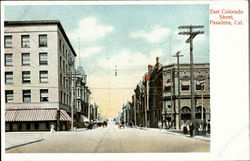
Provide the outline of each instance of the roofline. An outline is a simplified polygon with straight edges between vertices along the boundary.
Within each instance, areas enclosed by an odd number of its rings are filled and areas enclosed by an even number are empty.
[[[39,25],[52,25],[50,24],[56,25],[58,26],[62,33],[65,38],[66,42],[70,45],[69,46],[73,53],[76,58],[77,55],[67,36],[67,35],[60,21],[58,20],[32,20],[30,21],[4,21],[4,25],[5,27],[8,26],[22,26]]]
[[[210,65],[210,63],[195,63],[192,65]],[[177,63],[173,63],[171,64],[162,66],[165,67],[169,67],[177,65]],[[181,66],[190,65],[190,63],[180,63],[182,64],[178,64]]]

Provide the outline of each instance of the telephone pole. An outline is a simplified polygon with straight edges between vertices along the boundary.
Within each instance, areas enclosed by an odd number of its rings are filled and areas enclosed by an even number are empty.
[[[181,128],[181,117],[180,102],[180,74],[179,61],[179,57],[183,57],[185,55],[180,55],[180,51],[179,51],[172,57],[177,57],[177,63],[178,77],[178,120],[179,124],[178,125],[180,130]]]
[[[194,98],[194,85],[193,81],[194,83],[193,76],[193,39],[194,39],[196,35],[200,34],[204,34],[204,31],[193,31],[193,29],[202,28],[204,28],[204,26],[199,25],[193,26],[195,25],[190,25],[186,26],[179,26],[178,29],[189,29],[189,31],[184,32],[180,32],[177,34],[182,35],[189,35],[189,38],[184,42],[186,43],[190,43],[190,76],[191,92],[191,119],[194,124],[195,119],[195,115]]]

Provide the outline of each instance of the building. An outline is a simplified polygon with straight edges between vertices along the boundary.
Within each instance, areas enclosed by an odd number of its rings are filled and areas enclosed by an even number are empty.
[[[162,123],[162,111],[163,107],[162,96],[163,93],[162,88],[162,78],[163,80],[162,73],[162,68],[163,68],[162,64],[159,63],[159,57],[156,57],[156,63],[152,70],[150,66],[149,73],[149,86],[148,88],[149,92],[148,96],[149,102],[149,108],[150,114],[149,118],[150,123],[150,127],[157,128],[158,126],[158,121],[161,121]]]
[[[179,129],[179,125],[182,129],[183,122],[189,123],[191,119],[191,102],[190,69],[190,64],[180,64],[180,112],[178,109],[178,69],[176,64],[172,64],[163,67],[162,71],[163,75],[163,108],[162,119],[164,124],[169,128],[171,127]],[[194,108],[195,114],[195,120],[201,123],[201,116],[203,116],[203,120],[207,122],[210,120],[210,86],[209,63],[204,63],[202,64],[194,64],[194,83],[195,83],[194,87],[195,97],[194,96],[195,102]],[[179,120],[179,114],[180,116],[180,123]],[[203,110],[202,109],[203,106]]]
[[[136,119],[136,125],[145,127],[146,123],[145,122],[145,111],[144,113],[145,109],[144,96],[144,86],[141,80],[137,85],[135,91],[134,89],[135,95],[135,103]]]
[[[77,106],[76,121],[74,126],[78,127],[79,128],[84,127],[84,122],[88,122],[89,121],[88,116],[88,111],[89,105],[88,107],[89,102],[88,102],[89,100],[87,96],[85,96],[90,94],[86,92],[89,91],[85,89],[87,89],[86,83],[87,85],[87,75],[86,75],[84,70],[82,66],[78,66],[76,72],[75,76],[75,80],[76,90],[75,90],[72,92],[76,91]],[[74,87],[73,88],[74,90]]]
[[[4,42],[5,82],[5,96],[6,108],[5,117],[6,131],[21,131],[44,130],[49,130],[51,126],[56,126],[56,130],[66,130],[70,129],[71,113],[71,106],[73,106],[75,115],[77,110],[75,104],[72,102],[76,102],[76,98],[72,98],[71,85],[72,85],[69,77],[74,69],[74,65],[76,54],[60,22],[55,20],[47,21],[6,21],[4,24]]]

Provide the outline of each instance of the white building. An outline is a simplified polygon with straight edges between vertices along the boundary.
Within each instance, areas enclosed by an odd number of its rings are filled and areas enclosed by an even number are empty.
[[[5,91],[6,111],[5,115],[6,123],[6,131],[33,130],[48,130],[53,123],[58,129],[65,130],[69,129],[70,124],[71,102],[71,82],[70,80],[71,72],[74,68],[74,62],[76,54],[60,22],[61,21],[6,21],[4,25],[4,52],[5,74]],[[75,97],[73,102],[76,102]],[[60,115],[60,122],[59,119],[59,113]],[[76,108],[74,104],[72,105]]]

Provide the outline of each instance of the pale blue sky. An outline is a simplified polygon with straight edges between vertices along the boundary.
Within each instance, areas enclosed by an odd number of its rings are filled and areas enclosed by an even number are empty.
[[[146,71],[149,63],[154,65],[156,56],[160,56],[160,62],[164,65],[177,62],[175,58],[170,57],[180,50],[184,57],[180,59],[180,63],[189,63],[189,44],[184,43],[188,36],[184,36],[178,35],[178,26],[183,25],[204,25],[204,35],[198,35],[194,40],[194,62],[197,63],[209,62],[209,5],[168,5],[164,5],[81,5],[64,6],[60,5],[40,6],[5,6],[5,20],[9,21],[14,20],[60,20],[77,54],[79,54],[79,49],[78,36],[81,41],[80,49],[81,63],[89,77],[89,86],[98,93],[98,88],[102,86],[114,88],[127,88],[129,94],[124,94],[118,104],[112,105],[107,100],[106,105],[99,103],[105,106],[117,106],[115,108],[131,98],[133,89]],[[114,77],[115,64],[118,70],[118,77]],[[100,85],[100,79],[108,79],[106,83]],[[118,83],[111,83],[115,79],[119,79]],[[129,78],[135,81],[128,83]]]

